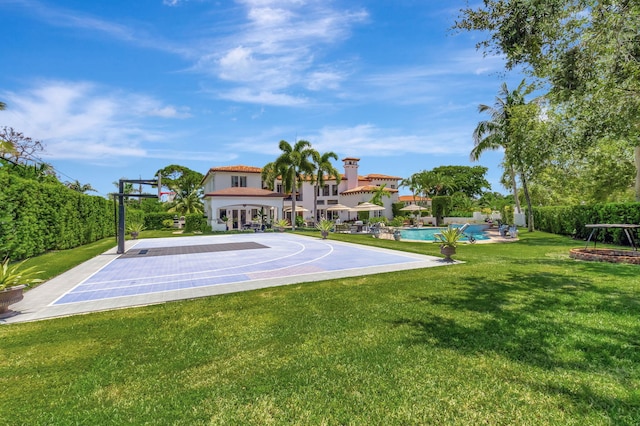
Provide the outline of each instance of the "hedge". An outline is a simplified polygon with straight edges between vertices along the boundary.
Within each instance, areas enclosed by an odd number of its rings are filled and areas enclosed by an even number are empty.
[[[185,227],[184,232],[211,232],[212,230],[210,226],[208,225],[206,217],[201,214],[190,214],[185,216]]]
[[[450,196],[433,196],[432,199],[432,207],[433,215],[436,219],[437,225],[440,225],[441,221],[444,216],[448,216],[452,206],[452,201]]]
[[[62,250],[89,243],[115,234],[115,223],[113,206],[110,201],[102,197],[83,194],[69,189],[58,183],[44,183],[34,180],[24,179],[12,174],[0,172],[0,185],[2,192],[0,199],[0,258],[8,257],[15,261],[44,253],[50,250]]]
[[[575,238],[586,240],[592,231],[584,226],[590,224],[640,224],[640,202],[631,203],[604,203],[592,205],[561,206],[555,207],[539,207],[533,208],[534,221],[536,229],[557,234],[573,236]],[[630,245],[622,229],[602,229],[598,231],[596,241],[610,243],[621,245]]]

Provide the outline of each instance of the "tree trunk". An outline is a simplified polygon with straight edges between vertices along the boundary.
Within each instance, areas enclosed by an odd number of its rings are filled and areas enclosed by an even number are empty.
[[[512,189],[514,197],[516,213],[521,213],[521,207],[518,195],[516,176],[515,172],[512,165],[510,163],[509,168],[509,172],[512,184]]]
[[[520,175],[522,182],[523,186],[523,190],[525,197],[527,205],[528,212],[527,213],[527,224],[529,233],[534,231],[534,227],[532,207],[530,195],[529,196],[527,181],[525,176],[522,172]]]
[[[636,169],[635,188],[635,199],[636,201],[640,201],[640,145],[634,147],[634,157]]]

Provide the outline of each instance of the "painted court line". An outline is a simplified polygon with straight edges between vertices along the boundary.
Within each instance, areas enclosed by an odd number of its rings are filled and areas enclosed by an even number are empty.
[[[117,256],[114,249],[25,293],[25,299],[11,307],[22,313],[1,322],[17,322],[134,306],[298,283],[412,269],[448,265],[440,258],[285,233],[244,234],[155,239],[128,241],[126,251],[163,250],[166,254],[151,256]],[[231,250],[232,244],[244,244],[245,249]],[[230,244],[229,247],[210,248],[204,246]]]

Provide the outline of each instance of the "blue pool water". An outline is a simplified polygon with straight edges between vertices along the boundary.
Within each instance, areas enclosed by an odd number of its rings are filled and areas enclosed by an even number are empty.
[[[436,241],[435,234],[441,232],[444,228],[413,228],[409,229],[405,229],[401,230],[401,238],[409,240],[430,241]],[[485,233],[486,225],[469,225],[465,231],[465,235],[471,235],[477,240],[486,240],[490,238]],[[469,239],[465,236],[460,241],[466,241]],[[451,225],[454,227],[459,227],[463,225]]]

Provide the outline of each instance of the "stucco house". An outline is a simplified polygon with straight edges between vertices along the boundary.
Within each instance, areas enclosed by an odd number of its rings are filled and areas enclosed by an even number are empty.
[[[251,225],[257,217],[264,216],[269,222],[282,218],[291,219],[291,194],[283,194],[281,182],[276,181],[275,191],[268,190],[261,178],[261,168],[241,165],[215,167],[211,168],[203,179],[205,215],[213,230],[224,230],[228,228],[241,229]],[[304,182],[296,199],[296,210],[306,221],[314,222],[322,218],[332,218],[344,221],[357,218],[357,213],[346,211],[326,211],[333,205],[340,204],[349,207],[354,207],[363,202],[370,201],[375,192],[384,185],[383,191],[391,196],[382,198],[384,210],[377,212],[371,212],[371,216],[383,216],[392,219],[392,204],[398,201],[398,183],[403,178],[379,174],[358,175],[359,159],[350,157],[343,159],[344,172],[339,185],[334,177],[326,177],[324,187],[317,187],[309,181]],[[314,192],[317,192],[317,205],[314,205]]]

